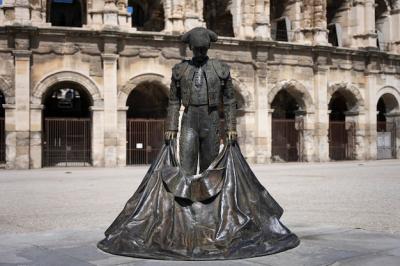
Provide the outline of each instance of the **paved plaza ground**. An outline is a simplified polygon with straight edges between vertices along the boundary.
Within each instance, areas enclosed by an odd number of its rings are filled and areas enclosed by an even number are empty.
[[[373,265],[400,265],[400,161],[396,160],[385,161],[316,163],[301,164],[297,163],[262,165],[254,165],[253,170],[261,182],[285,209],[282,221],[299,236],[302,242],[298,248],[276,255],[243,260],[220,262],[196,262],[190,264],[197,265]],[[96,242],[103,237],[103,233],[120,211],[127,200],[135,190],[147,170],[147,166],[114,169],[94,168],[53,168],[25,171],[0,170],[0,261],[0,265],[185,265],[189,262],[175,262],[144,260],[109,255],[96,249]]]

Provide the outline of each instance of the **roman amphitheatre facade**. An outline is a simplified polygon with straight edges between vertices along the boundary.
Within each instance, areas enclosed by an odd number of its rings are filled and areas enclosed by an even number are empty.
[[[203,26],[215,31],[220,37],[209,52],[210,56],[222,60],[230,65],[237,98],[239,143],[249,162],[357,160],[390,159],[400,158],[400,1],[378,0],[216,0],[158,0],[154,1],[136,0],[51,0],[2,0],[0,6],[0,160],[7,169],[22,169],[58,166],[77,166],[114,167],[150,163],[162,143],[163,122],[165,118],[172,67],[183,59],[191,57],[191,51],[179,40],[182,33],[196,26]]]

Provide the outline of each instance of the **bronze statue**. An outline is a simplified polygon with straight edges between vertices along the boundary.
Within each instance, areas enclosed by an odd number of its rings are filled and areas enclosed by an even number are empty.
[[[211,41],[217,41],[216,34],[204,28],[195,28],[183,36],[183,41],[190,45],[195,57],[191,60],[182,62],[174,67],[171,85],[170,103],[167,122],[166,141],[157,158],[152,164],[139,187],[126,204],[123,210],[107,230],[104,239],[98,243],[98,247],[106,252],[119,255],[157,259],[192,260],[236,259],[272,254],[296,247],[300,239],[279,221],[284,211],[259,182],[242,155],[237,141],[234,92],[228,66],[217,60],[208,59],[207,52]],[[227,131],[227,140],[223,150],[218,155],[219,139],[219,125],[218,106],[223,102]],[[178,126],[178,115],[181,102],[185,107],[181,126],[180,149],[180,165],[175,157],[175,145]],[[198,157],[200,157],[200,174],[196,174]]]
[[[178,129],[179,110],[182,103],[185,108],[184,113],[182,118],[180,140],[180,161],[182,169],[188,174],[193,175],[197,172],[198,159],[199,157],[200,173],[207,169],[208,167],[218,154],[220,138],[219,129],[219,117],[218,108],[223,102],[225,122],[228,139],[236,139],[236,104],[234,90],[230,74],[229,67],[224,63],[218,60],[208,58],[207,52],[210,47],[211,43],[217,41],[217,35],[213,32],[201,27],[192,29],[182,37],[183,42],[188,43],[190,48],[193,52],[193,56],[192,60],[186,60],[174,66],[171,83],[168,114],[166,124],[166,139],[172,139],[176,137]]]

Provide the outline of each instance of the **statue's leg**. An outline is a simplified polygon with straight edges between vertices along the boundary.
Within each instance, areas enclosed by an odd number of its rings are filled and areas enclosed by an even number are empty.
[[[219,124],[219,118],[218,111],[214,111],[204,116],[206,119],[202,120],[200,128],[200,141],[199,145],[200,153],[200,173],[207,169],[212,162],[217,156],[219,151],[220,140],[220,136],[219,131],[220,131]]]
[[[181,167],[184,172],[189,175],[195,175],[197,171],[198,161],[199,139],[198,134],[196,130],[196,126],[194,114],[190,112],[183,114],[182,120],[180,136],[179,143],[179,147],[180,161]]]

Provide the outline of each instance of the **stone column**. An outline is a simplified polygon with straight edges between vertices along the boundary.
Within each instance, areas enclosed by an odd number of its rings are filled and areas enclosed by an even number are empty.
[[[366,116],[364,111],[348,111],[344,113],[346,117],[345,119],[346,123],[346,130],[348,130],[350,135],[351,127],[355,127],[354,132],[355,130],[355,135],[353,140],[349,138],[349,141],[354,141],[354,148],[353,153],[354,155],[352,159],[361,160],[362,160],[366,159],[365,152],[365,118]]]
[[[301,110],[295,112],[295,116],[296,114],[295,120],[296,130],[298,130],[300,134],[299,148],[301,152],[299,160],[303,162],[308,162],[313,161],[314,149],[314,140],[313,135],[314,129],[311,117],[313,114],[312,112],[308,112]]]
[[[16,106],[13,104],[3,104],[3,108],[5,109],[5,132],[6,136],[5,140],[6,144],[6,169],[15,169],[16,167],[15,162],[16,164],[16,116],[15,118],[16,112]]]
[[[271,136],[272,132],[271,129],[272,121],[269,115],[268,89],[267,74],[267,68],[268,52],[263,52],[259,51],[257,55],[257,61],[258,59],[256,74],[256,85],[255,96],[254,98],[256,102],[255,105],[256,110],[255,115],[255,126],[256,130],[255,137],[255,143],[256,147],[255,156],[255,161],[258,163],[263,163],[270,162],[271,154]]]
[[[400,54],[400,30],[399,32],[400,26],[400,2],[397,7],[396,5],[396,9],[391,10],[391,22],[392,30],[391,28],[392,38],[392,42],[390,46],[390,51],[396,53]]]
[[[119,13],[115,0],[105,0],[103,24],[107,26],[118,26],[118,13]]]
[[[369,47],[376,48],[377,35],[375,31],[375,4],[374,0],[366,0],[362,1],[358,0],[353,2],[353,11],[348,21],[357,21],[356,27],[354,28],[353,37],[354,42],[352,47],[359,48],[367,48]]]
[[[183,33],[185,30],[184,24],[185,0],[164,0],[164,4],[165,26],[164,31],[168,33]]]
[[[329,126],[328,103],[328,97],[327,93],[328,89],[328,67],[318,66],[314,73],[314,94],[315,102],[316,106],[315,121],[314,141],[316,145],[315,154],[315,160],[322,162],[329,161],[329,149],[328,134]]]
[[[201,0],[185,0],[185,9],[184,14],[185,12],[184,21],[184,31],[187,31],[195,27],[200,27],[205,25],[203,17],[203,1]]]
[[[314,0],[314,7],[313,18],[314,22],[313,29],[313,44],[316,45],[329,45],[328,40],[327,19],[327,4],[326,0]]]
[[[254,29],[256,39],[265,40],[271,40],[271,34],[270,15],[270,11],[269,7],[270,3],[270,0],[256,0],[255,13],[255,31]]]
[[[264,131],[266,138],[266,147],[265,154],[267,158],[267,162],[273,162],[272,153],[272,117],[274,110],[275,109],[267,109],[267,121],[264,127],[265,127],[265,133]]]
[[[379,73],[379,70],[371,70],[365,74],[365,99],[367,108],[366,113],[365,133],[366,137],[366,142],[371,145],[366,145],[366,159],[373,160],[377,159],[377,145],[375,144],[377,139],[377,101],[376,96],[377,94],[376,77]]]
[[[105,166],[104,153],[105,155],[104,148],[104,107],[93,106],[89,108],[92,113],[92,163],[94,167],[103,167]]]
[[[241,0],[242,2],[242,25],[243,29],[242,33],[244,35],[241,37],[248,39],[253,39],[255,36],[254,27],[253,27],[255,20],[255,1],[257,0]]]
[[[30,123],[30,168],[37,169],[42,167],[42,128],[43,130],[42,121],[42,115],[44,107],[43,105],[30,105],[30,118],[31,116]]]
[[[118,154],[117,161],[117,166],[122,167],[126,166],[127,162],[127,112],[129,107],[125,106],[123,107],[119,107],[118,110],[118,124],[117,128],[118,128],[117,150]]]
[[[30,73],[31,51],[25,50],[14,50],[13,52],[15,60],[15,103],[16,107],[15,112],[16,149],[15,167],[18,169],[29,169],[30,139]],[[25,42],[26,40],[21,41]]]
[[[119,0],[117,1],[118,15],[118,23],[121,27],[130,28],[131,26],[131,17],[129,13],[128,15],[127,8],[127,0]]]
[[[102,54],[103,61],[104,93],[104,149],[105,153],[104,158],[106,167],[115,167],[117,163],[118,130],[117,103],[117,65],[118,55],[112,54]]]

